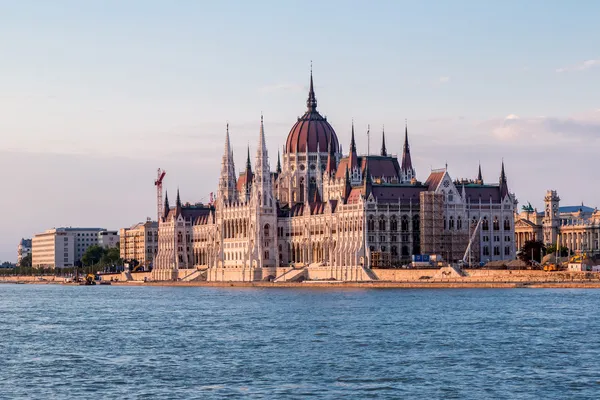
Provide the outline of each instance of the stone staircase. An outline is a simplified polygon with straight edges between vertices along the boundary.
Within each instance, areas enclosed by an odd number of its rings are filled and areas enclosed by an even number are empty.
[[[207,279],[207,271],[205,270],[197,270],[193,272],[182,278],[181,281],[206,281]]]
[[[379,279],[371,269],[364,266],[362,266],[362,268],[367,277],[369,278],[368,281],[374,281]]]
[[[298,281],[301,277],[305,277],[306,275],[306,267],[299,269],[292,269],[281,275],[274,280],[274,282],[291,282]]]

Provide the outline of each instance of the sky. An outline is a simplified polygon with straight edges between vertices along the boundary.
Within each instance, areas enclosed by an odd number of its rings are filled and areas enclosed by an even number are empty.
[[[600,205],[596,170],[600,144],[600,30],[597,23],[600,1],[368,1],[135,1],[0,0],[0,160],[1,188],[0,260],[15,261],[19,239],[59,226],[91,226],[117,230],[156,215],[155,175],[158,167],[166,169],[165,189],[174,196],[178,187],[184,202],[208,201],[210,192],[216,191],[227,121],[238,171],[243,167],[248,144],[254,159],[262,112],[272,169],[295,119],[305,111],[311,60],[319,108],[336,131],[345,152],[349,146],[351,121],[356,125],[358,153],[367,153],[367,126],[371,128],[370,152],[378,151],[384,125],[388,151],[402,152],[404,125],[407,119],[413,163],[419,180],[425,181],[431,169],[447,166],[452,178],[474,178],[480,161],[485,181],[496,183],[504,159],[510,189],[522,205],[530,202],[541,210],[546,189],[557,189],[564,205]]]

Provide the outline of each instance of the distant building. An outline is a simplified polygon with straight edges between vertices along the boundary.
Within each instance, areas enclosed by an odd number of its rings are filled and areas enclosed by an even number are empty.
[[[31,254],[32,246],[32,239],[26,239],[22,238],[18,246],[18,249],[17,266],[20,266],[21,262],[21,260]]]
[[[101,246],[106,248],[111,247],[115,247],[119,241],[117,231],[109,231],[103,228],[72,228],[59,228],[51,229],[39,234],[36,234],[32,240],[32,266],[36,268],[62,268],[73,267],[77,261],[79,261],[89,246],[96,245]]]
[[[120,257],[124,260],[128,262],[132,260],[137,260],[142,266],[151,266],[158,250],[158,223],[155,221],[148,221],[144,223],[139,223],[129,228],[122,228],[119,235],[120,241]]]
[[[585,253],[591,255],[600,254],[600,211],[596,208],[589,207],[582,204],[573,206],[560,206],[560,198],[555,190],[548,190],[544,199],[545,207],[544,211],[539,212],[530,205],[524,206],[521,212],[515,215],[515,231],[517,248],[520,249],[527,240],[538,240],[547,245],[556,244],[561,247],[566,247],[574,253]]]

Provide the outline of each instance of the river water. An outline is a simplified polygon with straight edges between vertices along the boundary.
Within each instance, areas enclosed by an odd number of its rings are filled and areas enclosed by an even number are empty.
[[[412,399],[534,399],[551,398],[600,399],[600,290],[470,289],[425,290],[387,289],[349,290],[177,287],[147,287],[28,285],[0,285],[0,398],[81,399],[213,399],[230,398],[283,399],[397,398]]]

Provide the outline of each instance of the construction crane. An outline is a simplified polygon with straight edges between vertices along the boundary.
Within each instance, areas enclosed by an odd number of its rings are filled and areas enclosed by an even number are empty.
[[[471,267],[471,248],[476,238],[478,231],[479,228],[482,222],[482,219],[480,218],[474,229],[466,250],[464,255],[461,261],[461,266],[466,266]]]
[[[157,223],[161,220],[163,212],[163,207],[162,186],[163,180],[166,174],[166,171],[162,170],[163,169],[158,168],[157,173],[157,178],[154,183],[156,187],[157,193]]]

